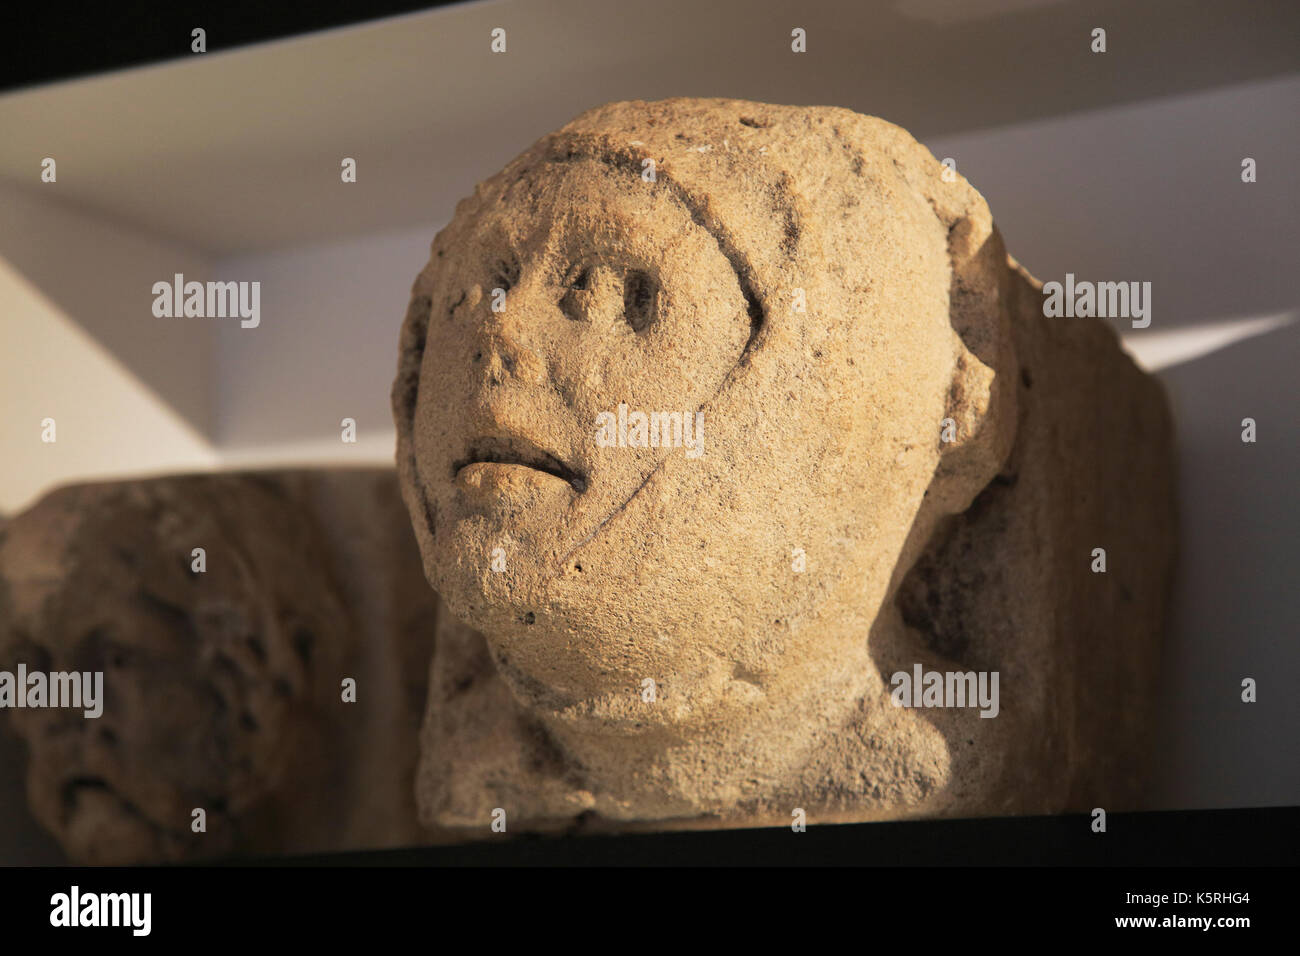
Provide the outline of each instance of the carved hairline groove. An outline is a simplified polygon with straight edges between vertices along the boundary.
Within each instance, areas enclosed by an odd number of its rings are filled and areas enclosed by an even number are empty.
[[[398,463],[409,474],[418,490],[419,503],[428,535],[434,535],[435,512],[416,458],[412,433],[425,342],[432,309],[432,295],[413,293],[403,334],[402,374],[394,388],[394,401],[399,404],[399,436],[405,448],[404,460]],[[668,173],[657,168],[656,177],[687,210],[693,222],[712,236],[735,274],[751,321],[751,333],[735,364],[703,407],[720,395],[757,346],[759,337],[768,327],[768,314],[751,280],[752,265],[726,228],[706,215],[706,205]],[[537,162],[525,164],[513,174],[516,181],[547,163],[564,164],[588,160],[640,177],[643,157],[632,149],[621,149],[589,134],[552,135]],[[963,281],[966,266],[980,255],[979,249],[959,257],[957,227],[970,216],[965,204],[952,216],[944,214],[935,198],[908,177],[899,159],[891,149],[887,153],[905,187],[924,198],[944,231],[951,278],[949,310],[950,325],[974,290],[967,289]],[[566,555],[566,559],[591,540],[610,519],[623,511],[662,466],[662,459],[632,494],[623,502],[590,534]],[[802,231],[793,200],[787,206],[789,218],[784,234],[796,241]],[[861,163],[861,152],[834,126],[831,133],[844,144],[855,163]],[[1006,350],[1014,364],[1013,346],[1003,335],[993,334],[993,348]],[[953,331],[979,362],[987,361],[966,343],[966,334],[977,329],[953,327]],[[789,176],[782,173],[774,183],[789,196]],[[1000,289],[997,298],[1000,307],[1003,299]]]
[[[434,510],[414,452],[413,422],[428,326],[432,311],[432,295],[413,292],[402,337],[404,342],[400,376],[394,386],[393,397],[399,412],[399,439],[405,449],[404,461],[398,462],[419,490],[419,502],[428,534],[434,535]],[[708,222],[703,204],[671,176],[657,169],[655,183],[663,183],[688,212],[693,222],[713,237],[736,277],[751,324],[750,334],[736,362],[705,405],[723,391],[759,343],[759,338],[768,326],[767,313],[751,280],[752,265],[722,224]],[[584,160],[592,160],[639,177],[641,173],[641,158],[638,154],[601,144],[592,137],[569,134],[552,137],[540,163],[566,164]],[[662,465],[662,459],[631,496],[623,502],[582,542],[567,554],[565,560],[591,539],[610,518],[624,510]],[[788,237],[797,237],[801,232],[793,202],[788,205],[789,219],[784,233]],[[539,163],[525,166],[516,172],[516,180],[538,168]],[[782,175],[776,184],[789,195],[789,177]]]

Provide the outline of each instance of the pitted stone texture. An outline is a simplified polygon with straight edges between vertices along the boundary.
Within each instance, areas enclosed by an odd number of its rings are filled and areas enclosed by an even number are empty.
[[[1138,805],[1173,542],[1171,428],[1162,390],[1121,352],[1115,335],[1095,319],[1044,320],[1037,283],[1009,260],[982,196],[895,125],[841,109],[782,107],[739,100],[608,103],[544,138],[460,203],[413,287],[393,394],[401,484],[430,581],[444,600],[424,729],[418,795],[424,822],[484,829],[500,807],[517,828],[715,826],[787,824],[798,807],[813,821],[1017,813]],[[928,671],[999,671],[1000,712],[893,707],[890,677],[919,663]],[[602,414],[701,413],[701,455],[677,446],[605,447],[596,438]],[[1109,572],[1090,572],[1092,548],[1107,548]]]

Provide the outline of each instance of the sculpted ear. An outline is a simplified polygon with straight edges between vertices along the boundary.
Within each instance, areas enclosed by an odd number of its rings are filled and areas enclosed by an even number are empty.
[[[1017,393],[1015,387],[1017,362],[1011,327],[1012,274],[1005,248],[983,197],[958,172],[941,164],[931,153],[900,129],[891,146],[895,166],[909,185],[927,200],[946,232],[951,275],[948,306],[957,357],[945,415],[952,420],[953,441],[940,443],[942,457],[930,492],[934,503],[947,512],[962,511],[1000,471],[1015,438]]]

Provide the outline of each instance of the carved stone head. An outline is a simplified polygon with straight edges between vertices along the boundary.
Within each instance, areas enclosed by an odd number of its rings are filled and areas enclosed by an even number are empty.
[[[0,548],[0,578],[4,583],[0,622],[0,667],[12,670],[104,672],[102,716],[87,719],[79,709],[15,709],[8,716],[29,747],[28,790],[31,810],[76,863],[119,864],[222,854],[246,839],[265,850],[276,845],[269,834],[311,808],[276,805],[277,796],[301,787],[325,766],[318,709],[322,692],[334,694],[349,625],[307,516],[276,484],[245,477],[214,476],[66,487],[55,491],[8,523]],[[195,807],[206,811],[206,833],[191,830]]]
[[[754,820],[776,793],[818,794],[804,779],[818,753],[857,753],[868,739],[884,740],[895,769],[872,757],[860,794],[841,782],[821,787],[823,802],[860,817],[922,805],[954,780],[953,740],[976,735],[887,707],[889,667],[934,651],[933,641],[902,624],[894,601],[905,576],[953,516],[963,515],[1004,469],[1017,437],[1021,370],[1013,319],[1026,308],[1028,281],[1009,262],[982,197],[895,125],[841,109],[784,107],[737,101],[683,99],[607,104],[548,135],[460,203],[414,285],[393,393],[400,475],[430,581],[459,620],[483,635],[495,680],[509,688],[509,702],[463,709],[439,692],[436,660],[425,744],[431,818],[470,822],[495,800],[518,799],[530,817],[588,810],[629,820],[726,813],[745,805]],[[524,740],[493,776],[462,741]],[[539,775],[555,781],[555,795],[529,803]],[[504,708],[514,715],[492,728],[478,712]],[[986,783],[1002,772],[987,763],[967,774]]]
[[[837,653],[822,637],[789,628],[841,588],[852,587],[862,602],[879,602],[924,499],[958,510],[988,482],[1009,445],[989,410],[1008,419],[1010,390],[995,395],[990,364],[1013,362],[995,285],[1003,259],[982,200],[963,182],[948,185],[919,166],[917,144],[890,124],[841,110],[805,111],[715,100],[605,106],[549,136],[462,202],[415,285],[396,394],[400,453],[431,581],[458,614],[487,634],[504,676],[519,694],[551,707],[611,705],[647,674],[671,671],[696,710],[733,692],[737,671],[768,677]],[[642,447],[601,446],[599,416],[666,411],[698,424],[698,458],[681,441]],[[791,575],[792,550],[824,542],[802,576]],[[940,420],[959,419],[959,442],[940,443]],[[496,548],[503,549],[504,572],[491,569]]]

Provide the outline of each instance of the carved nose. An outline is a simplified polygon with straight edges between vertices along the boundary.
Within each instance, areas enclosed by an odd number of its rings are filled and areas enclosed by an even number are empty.
[[[530,310],[520,300],[523,296],[516,296],[514,301],[510,301],[502,312],[493,313],[487,325],[486,359],[488,379],[494,384],[502,384],[512,379],[523,384],[536,385],[544,383],[547,373],[546,364],[537,347],[535,322],[530,322]]]
[[[543,384],[546,376],[545,364],[540,356],[530,348],[513,343],[501,337],[495,337],[487,351],[487,373],[490,383],[500,385],[512,379],[524,384],[535,385]]]

